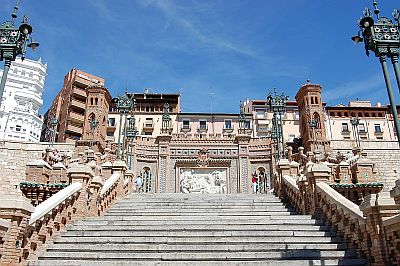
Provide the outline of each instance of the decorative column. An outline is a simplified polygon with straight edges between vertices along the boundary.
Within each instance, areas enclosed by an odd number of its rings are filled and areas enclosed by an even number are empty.
[[[168,172],[169,167],[170,157],[170,143],[172,136],[167,134],[162,134],[157,136],[156,143],[158,144],[159,150],[158,161],[157,174],[155,182],[156,186],[154,191],[159,193],[168,192],[175,192],[175,180],[173,180],[174,177],[169,176],[169,170]]]
[[[237,183],[238,193],[251,193],[251,176],[249,164],[249,154],[248,147],[251,136],[247,135],[237,135],[235,140],[238,146],[238,164],[237,162],[238,168],[238,178]]]

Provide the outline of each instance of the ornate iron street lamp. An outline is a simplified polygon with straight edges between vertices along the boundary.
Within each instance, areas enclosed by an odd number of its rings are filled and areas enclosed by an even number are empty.
[[[350,122],[353,127],[353,135],[356,141],[356,145],[359,149],[360,145],[360,141],[358,129],[359,122],[359,118],[355,117],[354,117],[350,119]]]
[[[57,118],[54,117],[50,119],[50,127],[51,125],[50,134],[50,147],[52,147],[55,141],[56,135],[56,127],[58,123],[59,122]]]
[[[284,151],[284,147],[283,124],[282,117],[285,112],[286,103],[289,98],[283,92],[280,96],[276,92],[276,88],[274,88],[274,96],[270,92],[267,98],[267,103],[272,111],[273,112],[272,125],[271,137],[277,144],[277,159],[279,160],[281,157],[281,155]]]
[[[125,144],[126,128],[125,126],[126,122],[126,117],[127,115],[131,110],[134,105],[135,99],[132,100],[125,91],[125,94],[116,98],[113,99],[113,102],[117,104],[117,109],[120,115],[119,132],[118,137],[117,158],[118,159],[123,159],[124,155]],[[122,152],[120,151],[121,147],[121,138],[122,130],[124,130],[124,134]],[[123,118],[125,118],[124,123],[123,122]]]
[[[400,10],[394,10],[393,17],[397,24],[393,23],[391,19],[379,15],[380,13],[376,0],[374,0],[373,3],[374,9],[374,13],[377,19],[375,22],[372,17],[372,13],[369,8],[365,8],[363,15],[358,24],[361,29],[356,36],[351,38],[355,43],[364,42],[365,50],[368,57],[371,51],[374,52],[375,56],[379,58],[383,72],[390,103],[398,140],[400,145],[400,127],[396,105],[394,99],[392,88],[385,58],[390,57],[393,65],[399,90],[400,90],[400,74],[398,62],[400,43]],[[361,32],[362,38],[360,35]]]
[[[127,148],[127,161],[128,169],[131,170],[132,170],[132,154],[133,156],[132,147],[132,142],[135,138],[138,132],[136,128],[136,120],[134,116],[132,114],[128,119],[128,127],[126,131],[127,143],[128,141]]]
[[[0,105],[1,103],[8,72],[11,66],[11,62],[15,60],[18,55],[22,55],[21,59],[24,60],[26,53],[26,47],[29,47],[33,50],[40,45],[38,43],[33,41],[31,36],[32,30],[32,26],[28,22],[28,17],[24,15],[20,26],[17,28],[14,23],[17,17],[18,5],[18,1],[11,16],[12,17],[11,21],[7,21],[3,22],[0,26],[0,61],[5,61],[3,73],[0,85]]]
[[[93,146],[94,138],[95,131],[98,126],[99,123],[100,122],[96,120],[95,117],[92,117],[91,119],[90,117],[89,124],[92,136],[90,143],[91,148]]]

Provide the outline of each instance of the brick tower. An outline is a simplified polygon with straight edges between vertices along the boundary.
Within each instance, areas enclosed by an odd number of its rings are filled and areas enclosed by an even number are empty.
[[[102,86],[91,86],[86,89],[87,94],[85,116],[83,134],[83,140],[87,142],[88,141],[92,143],[99,143],[104,148],[107,134],[107,127],[109,106],[112,98],[110,94],[106,88]]]
[[[295,97],[299,108],[300,122],[300,132],[303,142],[306,151],[310,151],[314,152],[318,150],[319,152],[324,153],[330,149],[329,143],[327,139],[326,132],[325,123],[326,117],[323,109],[323,105],[321,97],[321,91],[322,89],[320,85],[312,84],[307,83],[300,88]]]

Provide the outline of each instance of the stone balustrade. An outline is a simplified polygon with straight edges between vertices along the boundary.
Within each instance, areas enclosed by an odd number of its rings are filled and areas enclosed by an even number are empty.
[[[5,196],[6,200],[0,201],[0,243],[4,243],[0,246],[0,265],[9,264],[23,263],[36,257],[36,255],[46,243],[62,231],[65,230],[65,226],[72,223],[76,220],[88,217],[99,216],[103,214],[117,198],[123,197],[133,189],[132,180],[134,176],[130,173],[126,173],[126,166],[124,162],[117,161],[113,164],[109,163],[105,166],[111,166],[109,171],[103,171],[108,174],[112,172],[110,177],[101,172],[101,168],[92,161],[88,162],[74,163],[68,170],[68,175],[71,181],[70,185],[52,196],[34,208],[28,199],[16,192]]]
[[[283,159],[277,163],[277,173],[273,179],[275,193],[281,198],[291,204],[299,213],[312,215],[316,218],[321,218],[335,230],[346,242],[349,248],[356,250],[363,257],[369,260],[372,265],[400,265],[400,179],[396,183],[396,187],[392,189],[391,193],[387,192],[368,195],[359,206],[349,200],[329,186],[327,180],[329,180],[330,172],[324,163],[307,163],[302,174],[294,174],[290,169],[288,160]]]

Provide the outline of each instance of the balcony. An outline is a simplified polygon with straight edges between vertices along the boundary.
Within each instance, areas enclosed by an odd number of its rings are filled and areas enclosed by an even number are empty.
[[[197,129],[198,132],[207,132],[208,128],[207,125],[199,125]]]
[[[74,81],[73,84],[73,85],[81,88],[85,88],[91,85],[93,85],[93,82],[90,81],[78,76],[76,76]]]
[[[68,124],[66,128],[66,131],[69,131],[77,133],[82,134],[82,127],[70,124]]]
[[[87,96],[86,91],[83,89],[79,89],[81,88],[74,87],[72,91],[72,94],[75,95],[79,96],[83,98],[86,98]]]
[[[223,129],[223,133],[232,133],[234,131],[234,127],[232,126],[228,127],[224,127]]]
[[[72,99],[71,102],[71,106],[73,106],[79,108],[83,110],[85,110],[86,103],[82,101],[80,101],[76,99]]]
[[[74,112],[70,112],[69,116],[69,120],[81,123],[85,122],[84,121],[84,114],[82,114]]]
[[[148,132],[152,132],[154,129],[154,123],[152,122],[147,122],[143,123],[143,131]]]
[[[182,125],[181,130],[183,132],[187,132],[191,131],[191,126],[189,125]]]

